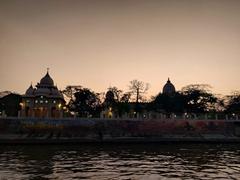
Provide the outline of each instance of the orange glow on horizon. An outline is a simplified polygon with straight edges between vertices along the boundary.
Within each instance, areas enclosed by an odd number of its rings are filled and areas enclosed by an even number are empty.
[[[213,93],[228,94],[235,90],[240,90],[239,78],[240,56],[240,20],[240,1],[235,0],[231,1],[226,0],[180,1],[176,0],[170,1],[163,0],[155,1],[144,1],[140,0],[126,1],[109,0],[77,1],[67,2],[69,1],[19,1],[0,1],[0,17],[1,27],[0,34],[1,38],[0,45],[0,80],[1,84],[0,91],[8,90],[24,94],[32,81],[35,86],[45,74],[48,67],[50,68],[50,74],[58,88],[63,89],[68,85],[81,85],[97,92],[106,92],[109,86],[115,86],[127,92],[130,80],[137,79],[151,84],[147,95],[149,98],[158,94],[162,89],[169,76],[177,91],[189,84],[211,84]]]

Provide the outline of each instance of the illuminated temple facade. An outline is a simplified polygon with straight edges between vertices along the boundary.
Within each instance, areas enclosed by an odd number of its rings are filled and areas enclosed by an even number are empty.
[[[29,117],[48,118],[58,118],[63,116],[63,106],[65,103],[64,99],[62,94],[54,84],[54,82],[52,78],[50,76],[48,71],[45,76],[39,81],[41,82],[37,84],[35,88],[31,85],[30,86],[22,97],[21,110],[21,116],[24,117]]]

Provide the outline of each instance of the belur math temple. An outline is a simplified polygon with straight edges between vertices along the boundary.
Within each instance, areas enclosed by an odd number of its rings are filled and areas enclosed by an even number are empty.
[[[41,117],[55,118],[62,117],[63,113],[63,106],[65,103],[63,95],[54,84],[54,82],[52,78],[50,76],[48,71],[46,74],[34,88],[31,83],[31,85],[30,86],[22,97],[22,105],[21,116],[24,117],[36,117],[43,118]]]

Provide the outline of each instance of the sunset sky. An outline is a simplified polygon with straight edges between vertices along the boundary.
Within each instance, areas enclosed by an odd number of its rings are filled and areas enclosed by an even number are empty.
[[[150,83],[149,96],[158,94],[169,77],[178,91],[187,84],[199,83],[210,84],[214,93],[228,94],[235,90],[240,90],[240,0],[158,0],[154,1],[148,0],[110,0],[62,1],[58,0],[52,1],[0,0],[0,91],[8,90],[23,93],[29,86],[31,82],[35,85],[45,75],[47,68],[50,68],[50,74],[59,88],[63,90],[66,85],[81,85],[97,92],[105,92],[109,86],[115,86],[127,92],[129,81],[136,79]]]

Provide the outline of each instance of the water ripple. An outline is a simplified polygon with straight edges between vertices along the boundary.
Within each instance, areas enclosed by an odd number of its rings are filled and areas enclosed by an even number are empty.
[[[208,179],[240,179],[240,145],[223,145],[195,144],[176,145],[172,144],[160,145],[153,144],[148,146],[140,145],[106,145],[102,146],[96,145],[68,146],[0,146],[0,179],[77,179],[120,179],[124,180],[131,179]]]

